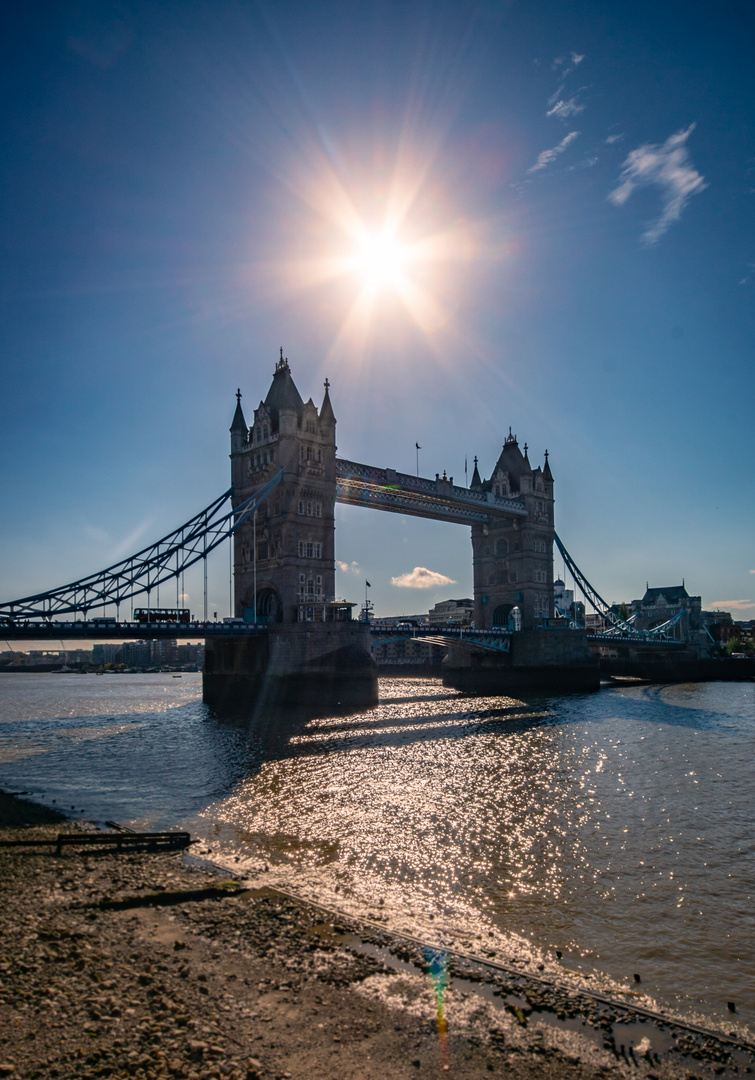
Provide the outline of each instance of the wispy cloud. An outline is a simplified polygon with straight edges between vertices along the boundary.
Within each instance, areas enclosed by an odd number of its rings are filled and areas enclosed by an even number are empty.
[[[390,579],[393,586],[418,589],[425,589],[443,585],[456,584],[454,580],[442,574],[423,567],[415,567],[412,571]]]
[[[733,600],[714,600],[711,606],[715,609],[731,610],[740,611],[755,608],[755,601],[748,599],[737,599]]]
[[[563,69],[560,73],[562,77],[566,76],[576,69],[582,62],[585,58],[585,54],[578,54],[572,51],[568,57],[559,57],[554,60],[553,65],[553,70]]]
[[[579,102],[576,95],[565,100],[560,97],[546,113],[546,117],[555,117],[559,119],[566,119],[572,115],[576,115],[584,111],[585,106]]]
[[[358,563],[354,561],[348,563],[336,560],[336,565],[339,570],[344,573],[349,573],[360,574],[360,568]]]
[[[584,158],[580,161],[568,167],[568,171],[575,171],[590,168],[597,164],[599,160],[598,155],[592,155]]]
[[[612,134],[608,136],[605,140],[605,144],[611,145],[620,141],[624,138],[624,133],[620,134]]]
[[[646,144],[631,152],[623,163],[618,185],[607,197],[615,206],[622,206],[637,188],[655,186],[660,189],[663,207],[661,215],[643,234],[642,239],[649,244],[657,242],[674,221],[678,221],[689,198],[708,187],[703,178],[692,165],[685,143],[696,125],[692,123],[688,128],[669,137],[664,144]]]
[[[536,163],[527,171],[533,173],[544,168],[557,158],[560,154],[564,152],[567,148],[578,136],[580,132],[574,131],[566,135],[557,146],[541,152],[537,159]]]
[[[755,569],[752,569],[748,572],[751,574],[755,574]]]

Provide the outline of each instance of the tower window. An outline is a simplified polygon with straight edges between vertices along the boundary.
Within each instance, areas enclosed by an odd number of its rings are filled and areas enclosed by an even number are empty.
[[[322,559],[322,543],[308,540],[298,540],[298,554],[300,558],[309,558]]]

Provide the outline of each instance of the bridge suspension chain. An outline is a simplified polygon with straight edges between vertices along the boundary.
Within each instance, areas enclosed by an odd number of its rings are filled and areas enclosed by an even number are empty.
[[[598,636],[608,638],[620,636],[643,641],[668,641],[670,632],[681,623],[686,613],[683,607],[665,622],[648,630],[638,630],[633,624],[637,616],[637,612],[626,621],[614,613],[604,600],[590,584],[574,562],[558,536],[554,533],[555,542],[572,576],[586,598],[593,607],[611,627]]]
[[[558,535],[554,532],[554,539],[566,565],[583,594],[592,606],[612,627],[621,632],[636,635],[637,631],[626,621],[622,619],[612,611],[610,607],[590,584],[575,563],[564,546]]]
[[[281,469],[267,483],[241,504],[229,510],[224,509],[234,492],[232,487],[178,528],[139,552],[103,570],[56,589],[0,604],[0,616],[11,620],[35,618],[48,619],[64,613],[83,613],[112,604],[118,606],[125,601],[156,588],[163,582],[179,578],[188,567],[206,558],[212,551],[231,536],[258,508],[281,481],[283,473]]]

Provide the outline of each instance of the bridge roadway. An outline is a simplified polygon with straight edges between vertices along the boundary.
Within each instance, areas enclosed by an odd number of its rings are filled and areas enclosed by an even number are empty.
[[[261,623],[255,624],[242,622],[194,621],[187,623],[157,623],[121,622],[104,619],[68,622],[40,620],[20,621],[7,621],[0,624],[0,640],[123,640],[164,638],[171,639],[202,639],[208,637],[247,637],[265,635],[268,625]],[[449,646],[461,644],[498,652],[508,652],[510,647],[510,634],[500,630],[476,632],[468,629],[428,628],[397,629],[371,628],[374,643],[420,638],[434,644]]]
[[[193,621],[189,623],[148,623],[99,621],[95,620],[66,622],[57,621],[0,622],[0,640],[109,640],[162,639],[203,639],[209,636],[227,636],[264,634],[268,628],[264,625],[230,624],[214,621]]]
[[[240,622],[194,621],[187,623],[145,623],[96,620],[66,622],[38,620],[26,621],[17,620],[0,622],[0,640],[11,641],[46,640],[50,641],[163,639],[197,639],[264,635],[267,631],[267,625]],[[512,632],[501,629],[478,631],[467,628],[429,627],[395,628],[371,627],[371,634],[374,644],[400,640],[420,639],[432,644],[447,647],[467,648],[482,652],[510,653]],[[655,650],[677,650],[685,647],[683,642],[647,639],[638,634],[619,637],[593,634],[587,636],[588,644],[622,649],[640,644]],[[559,629],[559,633],[569,632]]]

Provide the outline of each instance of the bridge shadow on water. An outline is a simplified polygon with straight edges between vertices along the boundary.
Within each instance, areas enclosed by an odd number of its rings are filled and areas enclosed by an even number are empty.
[[[685,706],[684,695],[694,696],[696,684],[677,686],[643,684],[630,687],[605,687],[596,694],[528,696],[522,699],[502,698],[501,705],[491,704],[491,698],[461,695],[450,698],[428,694],[390,695],[370,710],[336,712],[315,702],[294,708],[268,705],[243,714],[210,714],[221,727],[230,724],[242,735],[248,752],[247,766],[258,767],[269,761],[362,749],[394,748],[424,742],[455,740],[488,735],[510,738],[541,728],[567,726],[580,723],[648,723],[692,730],[729,732],[749,719],[703,705]],[[421,705],[437,705],[437,709],[422,710]],[[412,711],[401,716],[401,706]]]
[[[490,698],[478,699],[466,696],[451,699],[435,696],[409,695],[405,698],[382,699],[374,709],[336,714],[313,703],[308,706],[264,708],[258,707],[247,713],[237,709],[230,712],[208,711],[208,719],[221,727],[235,729],[246,748],[246,766],[256,772],[264,763],[288,758],[330,754],[348,750],[400,747],[414,743],[466,738],[483,734],[511,736],[554,722],[554,713],[543,700],[513,701],[508,697],[500,707],[474,708],[475,701],[490,702]],[[394,710],[404,705],[409,707],[425,703],[445,705],[443,710],[397,715]],[[385,715],[384,709],[390,709],[393,715]]]

